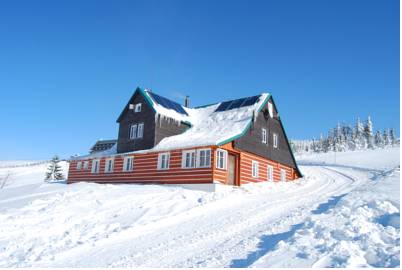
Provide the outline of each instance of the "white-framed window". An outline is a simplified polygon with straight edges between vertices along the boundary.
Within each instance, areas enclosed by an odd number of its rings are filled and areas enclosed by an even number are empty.
[[[264,128],[262,128],[262,143],[266,144],[267,142],[267,130]]]
[[[198,150],[197,151],[197,167],[203,168],[210,167],[211,165],[211,149],[200,149]]]
[[[227,166],[227,152],[226,150],[218,149],[216,152],[216,168],[221,169],[222,169],[226,170]]]
[[[134,110],[137,114],[137,112],[141,112],[142,103],[141,105],[141,103],[137,103],[136,105],[135,103],[135,108]]]
[[[89,161],[84,161],[83,165],[83,169],[86,170],[88,169],[89,165]]]
[[[143,136],[144,127],[144,123],[139,123],[138,126],[137,130],[137,134],[136,138],[142,138]]]
[[[252,177],[254,178],[258,178],[259,176],[259,162],[255,161],[252,161]]]
[[[137,124],[131,124],[130,128],[130,132],[129,137],[131,139],[135,139],[137,135]]]
[[[104,172],[106,173],[110,173],[113,172],[114,166],[114,160],[113,158],[109,158],[107,159],[106,159]]]
[[[134,157],[130,156],[126,156],[125,158],[124,156],[123,167],[123,171],[125,172],[132,171],[133,169],[133,165]]]
[[[267,177],[268,181],[272,181],[270,182],[274,181],[273,175],[274,169],[274,167],[270,165],[268,165],[267,168]]]
[[[273,146],[274,148],[278,148],[278,136],[275,132],[273,135]]]
[[[99,159],[95,159],[92,161],[91,172],[94,173],[99,173],[100,161]]]
[[[76,170],[81,170],[82,168],[82,163],[80,160],[78,163],[77,161]]]
[[[284,182],[286,181],[286,170],[285,169],[281,169],[281,181]]]
[[[170,153],[160,153],[158,156],[158,162],[157,169],[160,170],[165,170],[169,169],[170,157]]]
[[[144,123],[139,123],[137,124],[131,124],[130,128],[130,132],[129,137],[131,139],[143,138],[144,128]]]
[[[182,152],[182,168],[195,168],[196,164],[196,150],[187,150]]]

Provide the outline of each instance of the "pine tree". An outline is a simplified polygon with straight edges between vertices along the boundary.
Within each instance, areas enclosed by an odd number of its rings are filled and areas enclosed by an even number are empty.
[[[374,148],[373,131],[372,122],[370,117],[369,115],[366,124],[364,128],[364,134],[367,142],[368,148]]]
[[[391,128],[389,131],[389,138],[391,145],[395,145],[396,144],[396,140],[394,132],[394,129]]]
[[[48,171],[46,172],[46,176],[45,180],[47,181],[56,180],[60,180],[64,179],[64,177],[62,173],[62,169],[60,165],[59,164],[60,160],[58,156],[56,155],[55,155],[50,162],[49,166],[48,167]]]
[[[364,134],[364,127],[358,116],[354,132],[354,144],[356,149],[362,149],[366,148],[367,144]]]
[[[384,145],[384,140],[382,135],[380,131],[378,129],[375,135],[374,142],[375,140],[375,145],[378,147],[383,147]]]
[[[390,145],[390,141],[388,131],[385,129],[383,132],[383,136],[384,144],[385,146]]]

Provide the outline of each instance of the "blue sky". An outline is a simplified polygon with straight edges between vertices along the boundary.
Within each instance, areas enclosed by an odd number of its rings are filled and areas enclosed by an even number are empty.
[[[399,131],[399,0],[361,1],[278,1],[200,1],[10,1],[0,2],[0,149],[0,159],[45,159],[56,153],[66,158],[75,153],[85,154],[90,146],[99,138],[108,139],[117,137],[118,127],[115,121],[129,98],[137,86],[147,87],[164,96],[180,101],[183,94],[191,95],[191,104],[195,106],[269,91],[273,94],[289,137],[299,139],[316,137],[325,132],[339,121],[353,122],[358,115],[364,119],[370,114],[374,124],[374,129],[392,127]]]

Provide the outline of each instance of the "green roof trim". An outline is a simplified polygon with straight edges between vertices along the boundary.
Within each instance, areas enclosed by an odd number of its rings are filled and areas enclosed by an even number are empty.
[[[241,137],[245,135],[247,131],[251,128],[252,120],[251,118],[245,129],[240,133],[230,138],[218,143],[217,145],[220,146],[230,142]],[[271,94],[268,94],[262,105],[258,108],[257,113],[258,114],[264,107],[267,103],[269,99],[271,96]]]
[[[153,101],[149,96],[146,91],[139,87],[137,87],[136,91],[139,91],[148,103],[152,109],[156,112],[155,108],[154,107],[154,103]]]
[[[217,145],[220,146],[230,142],[245,135],[245,134],[249,129],[251,126],[252,122],[251,119],[249,123],[248,123],[246,127],[241,133],[234,136],[228,139],[218,143]]]

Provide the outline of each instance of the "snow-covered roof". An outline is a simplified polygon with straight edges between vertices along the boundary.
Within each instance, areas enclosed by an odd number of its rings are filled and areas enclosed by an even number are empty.
[[[166,151],[181,148],[186,148],[218,145],[222,145],[243,136],[251,125],[253,117],[257,117],[258,113],[268,101],[270,94],[264,93],[256,96],[222,102],[197,108],[187,108],[153,93],[147,90],[138,89],[154,110],[156,114],[155,121],[159,121],[164,118],[173,120],[179,125],[183,123],[191,125],[184,133],[164,138],[156,146],[151,149],[136,151],[132,152],[141,153],[157,151]],[[103,152],[96,153],[96,156],[117,154],[116,147]],[[85,158],[93,157],[92,155],[78,157]]]
[[[214,145],[221,145],[231,141],[243,135],[251,124],[253,117],[257,116],[259,111],[268,99],[269,95],[268,93],[263,93],[257,98],[255,102],[249,105],[226,110],[218,110],[222,107],[220,103],[200,108],[185,108],[189,116],[188,122],[190,122],[192,126],[185,133],[164,138],[159,144],[154,147],[154,151],[160,151],[178,148],[184,148]],[[229,102],[233,102],[236,100],[228,101]]]

